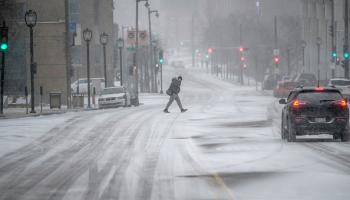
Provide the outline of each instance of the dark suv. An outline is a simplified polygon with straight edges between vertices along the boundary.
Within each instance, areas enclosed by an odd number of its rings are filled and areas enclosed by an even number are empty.
[[[328,134],[333,135],[333,139],[341,139],[341,141],[349,141],[349,110],[347,102],[343,97],[339,90],[334,88],[314,88],[309,87],[307,88],[296,88],[289,94],[288,99],[282,99],[278,102],[285,105],[282,112],[282,120],[281,133],[282,139],[286,139],[290,142],[294,142],[296,140],[296,136],[305,135],[311,135]]]

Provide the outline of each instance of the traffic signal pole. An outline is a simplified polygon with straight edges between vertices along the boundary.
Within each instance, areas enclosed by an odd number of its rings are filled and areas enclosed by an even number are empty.
[[[344,24],[345,22],[344,31],[344,45],[343,52],[344,50],[344,55],[349,53],[349,36],[348,38],[349,30],[349,24],[348,20],[349,16],[348,9],[348,0],[345,0],[345,4]],[[345,78],[349,78],[349,58],[344,58],[344,76]]]
[[[334,3],[335,5],[334,0],[332,0],[331,3],[331,34],[332,40],[331,38],[332,46],[332,59],[333,69],[332,67],[331,74],[332,78],[336,77],[335,76],[335,66],[336,60],[337,58],[333,56],[333,53],[337,54],[336,53],[336,37],[335,33],[336,27],[335,18]]]
[[[277,16],[275,16],[274,19],[274,41],[275,49],[278,49],[278,38],[277,23]],[[276,67],[274,71],[276,72],[276,70],[277,70],[279,66],[279,62],[277,60],[275,63],[275,67]]]
[[[3,114],[4,98],[4,86],[5,68],[5,53],[7,50],[8,46],[7,41],[8,43],[8,27],[6,27],[6,25],[5,21],[3,21],[3,25],[1,28],[1,49],[2,54],[1,63],[1,73],[0,82],[1,86],[0,97],[0,114]],[[3,46],[4,44],[4,47],[2,47]]]
[[[0,97],[1,95],[0,102],[0,114],[3,114],[4,98],[4,82],[5,66],[5,52],[2,52],[2,60],[1,64],[2,62],[1,69],[1,92]]]

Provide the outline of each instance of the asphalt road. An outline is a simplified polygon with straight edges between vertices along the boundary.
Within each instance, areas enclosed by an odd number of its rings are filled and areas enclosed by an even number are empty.
[[[166,72],[171,75],[180,74],[184,77],[181,99],[189,112],[181,113],[174,102],[169,115],[162,112],[167,100],[167,96],[151,95],[142,95],[143,106],[136,107],[85,112],[67,116],[67,119],[31,143],[1,157],[0,162],[0,200],[93,200],[136,199],[141,200],[154,199],[158,200],[187,199],[241,199],[245,200],[320,199],[350,199],[350,144],[337,142],[326,139],[299,139],[298,143],[292,144],[280,141],[280,108],[269,94],[255,91],[255,87],[242,87],[208,76],[197,71],[177,71],[170,69]],[[169,80],[169,75],[164,79]]]

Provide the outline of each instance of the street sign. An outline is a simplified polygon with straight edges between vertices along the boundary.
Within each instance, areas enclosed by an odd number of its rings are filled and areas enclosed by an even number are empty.
[[[274,49],[273,52],[274,57],[275,56],[279,56],[280,54],[280,50],[278,49]]]
[[[127,44],[128,46],[132,46],[136,44],[136,31],[134,30],[128,30],[127,35]],[[144,46],[148,45],[148,35],[147,31],[140,30],[138,36],[139,34],[139,46]]]
[[[69,31],[72,33],[76,33],[77,24],[73,22],[72,22],[70,23],[69,24]]]

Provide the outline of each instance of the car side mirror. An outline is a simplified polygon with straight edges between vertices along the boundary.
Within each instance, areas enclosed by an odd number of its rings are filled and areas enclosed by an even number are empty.
[[[286,99],[280,99],[279,102],[279,104],[286,104],[286,102],[287,104]]]

